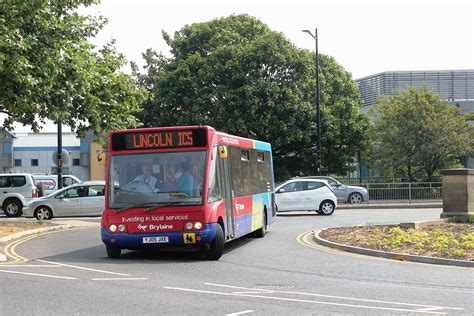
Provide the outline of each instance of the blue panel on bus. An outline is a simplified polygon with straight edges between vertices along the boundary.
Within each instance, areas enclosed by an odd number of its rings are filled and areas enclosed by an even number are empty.
[[[251,226],[252,214],[250,213],[235,218],[235,224],[234,222],[235,228],[235,237],[240,237],[250,233],[251,231]]]
[[[258,141],[254,141],[256,151],[257,150],[271,151],[271,145],[269,143]]]

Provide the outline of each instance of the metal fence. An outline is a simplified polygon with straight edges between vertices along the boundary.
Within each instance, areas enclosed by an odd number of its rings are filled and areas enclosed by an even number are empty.
[[[416,179],[416,181],[412,181],[408,178],[402,177],[404,178],[396,177],[376,177],[358,178],[338,177],[334,177],[335,179],[344,184],[349,185],[361,185],[369,183],[370,184],[378,184],[395,183],[393,184],[400,183],[404,183],[408,184],[410,182],[414,182],[418,183],[425,182],[442,182],[442,176],[434,176],[428,181],[427,177]]]
[[[442,182],[416,182],[414,183],[371,183],[360,185],[367,188],[369,195],[369,202],[380,201],[406,201],[410,203],[417,202],[421,202],[431,200],[442,200]]]

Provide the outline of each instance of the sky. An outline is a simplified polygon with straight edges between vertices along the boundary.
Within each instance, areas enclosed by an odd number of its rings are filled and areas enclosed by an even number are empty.
[[[163,30],[171,35],[180,30],[184,25],[202,22],[235,14],[248,14],[258,19],[274,31],[280,32],[297,47],[314,51],[315,40],[300,30],[307,29],[313,31],[318,28],[318,44],[320,53],[333,56],[355,79],[385,71],[422,70],[474,69],[474,1],[462,0],[401,0],[397,1],[383,0],[376,1],[308,0],[194,0],[102,0],[100,4],[81,9],[80,14],[103,15],[110,21],[93,41],[100,46],[112,39],[116,40],[117,49],[126,56],[129,61],[134,61],[139,65],[143,65],[141,54],[150,48],[169,56],[169,49],[162,37]],[[48,126],[44,131],[55,130],[55,127]]]

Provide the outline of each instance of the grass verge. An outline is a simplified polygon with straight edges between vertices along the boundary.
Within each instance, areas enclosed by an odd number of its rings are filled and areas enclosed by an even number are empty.
[[[52,226],[54,226],[54,224],[47,223],[40,221],[36,221],[38,222],[0,222],[0,238],[13,234],[23,231]]]

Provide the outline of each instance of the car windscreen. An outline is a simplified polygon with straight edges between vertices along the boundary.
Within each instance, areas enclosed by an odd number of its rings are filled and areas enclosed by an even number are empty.
[[[108,201],[110,208],[122,209],[136,205],[163,203],[181,205],[201,205],[203,201],[203,182],[205,171],[207,151],[187,151],[185,152],[168,152],[133,154],[118,154],[111,156],[109,171],[108,187],[109,197]]]

